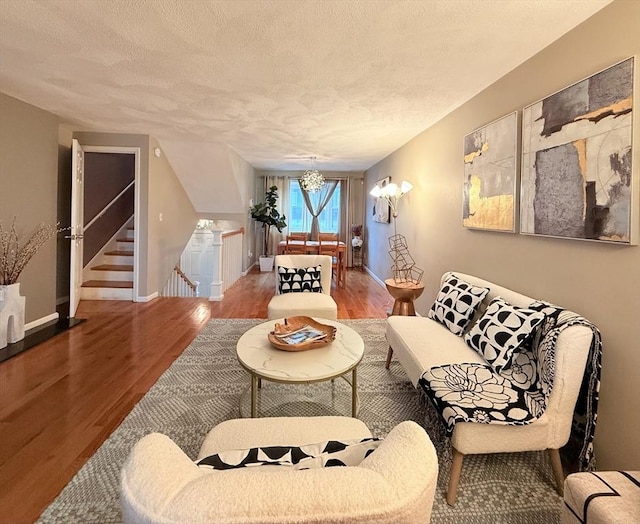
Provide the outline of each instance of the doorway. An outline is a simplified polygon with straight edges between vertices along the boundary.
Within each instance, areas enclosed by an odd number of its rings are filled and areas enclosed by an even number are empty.
[[[127,213],[127,207],[132,208],[128,211],[132,218],[133,229],[128,230],[126,236],[131,237],[132,251],[130,259],[132,288],[128,297],[135,302],[139,296],[139,244],[138,240],[140,220],[138,211],[140,200],[140,147],[103,146],[81,145],[84,154],[97,160],[103,159],[107,167],[94,174],[97,180],[82,185],[90,192],[97,191],[98,195],[87,194],[82,197],[82,210],[87,210],[81,223],[81,228],[76,227],[71,230],[75,238],[68,239],[62,244],[58,244],[57,297],[56,307],[61,319],[75,316],[70,301],[75,278],[82,278],[83,269],[102,246],[96,247],[97,238],[113,242],[119,234],[103,224],[119,214]],[[72,192],[72,180],[75,175],[71,155],[61,156],[58,195],[58,217],[62,227],[71,226],[71,210],[73,206],[73,196],[78,197],[78,191]],[[78,234],[82,243],[88,230],[93,229],[88,246],[90,248],[81,263],[72,268],[71,257],[71,243],[77,242]],[[131,180],[123,184],[122,175],[109,190],[109,165],[112,170],[124,165],[131,170]],[[88,177],[92,176],[91,170],[101,163],[84,160],[83,164],[88,173]],[[114,299],[107,291],[105,299]],[[131,206],[125,202],[129,199],[133,200]],[[69,173],[68,177],[61,175]],[[85,281],[87,277],[85,269]]]

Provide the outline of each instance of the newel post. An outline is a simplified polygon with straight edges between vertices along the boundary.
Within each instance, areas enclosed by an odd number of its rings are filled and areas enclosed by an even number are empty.
[[[222,229],[213,229],[212,227],[211,231],[213,235],[212,246],[213,244],[213,262],[212,281],[210,285],[210,290],[209,301],[221,301],[223,298],[223,292],[224,288],[223,283],[223,272],[222,262],[223,248]]]

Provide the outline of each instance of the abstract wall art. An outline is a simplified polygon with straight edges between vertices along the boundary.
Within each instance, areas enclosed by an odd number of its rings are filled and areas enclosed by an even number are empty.
[[[463,225],[468,228],[508,232],[515,232],[516,175],[517,113],[513,112],[468,134],[464,138]]]
[[[630,243],[632,192],[632,154],[633,58],[629,58],[524,108],[523,113],[523,131],[520,218],[520,232],[530,234],[621,243]]]

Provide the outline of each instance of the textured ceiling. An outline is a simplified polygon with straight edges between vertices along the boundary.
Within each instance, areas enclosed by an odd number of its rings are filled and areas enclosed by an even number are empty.
[[[182,143],[228,146],[258,169],[298,169],[308,167],[308,156],[317,156],[317,166],[326,170],[365,170],[607,4],[609,0],[149,0],[0,0],[0,90],[60,116],[78,130],[150,134],[177,147]]]

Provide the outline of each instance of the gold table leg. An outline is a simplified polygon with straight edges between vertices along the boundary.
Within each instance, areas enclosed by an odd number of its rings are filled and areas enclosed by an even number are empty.
[[[357,367],[352,370],[352,380],[351,384],[352,388],[352,417],[356,418],[358,413],[358,405],[357,382]]]
[[[252,373],[251,378],[251,418],[256,418],[257,416],[256,400],[258,385],[258,377]]]

